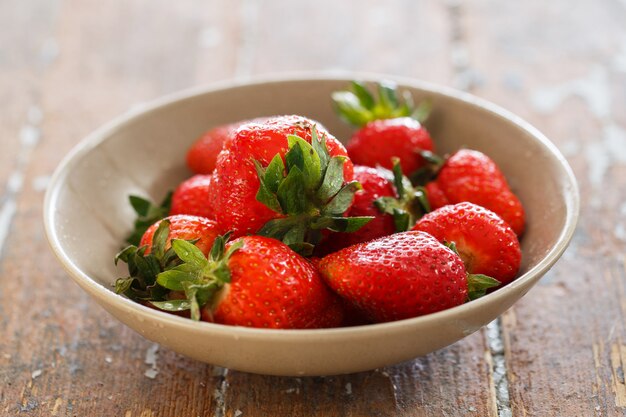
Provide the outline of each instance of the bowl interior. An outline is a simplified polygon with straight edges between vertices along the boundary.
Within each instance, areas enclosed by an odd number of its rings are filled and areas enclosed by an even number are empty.
[[[183,94],[178,97],[165,99],[145,109],[123,117],[100,129],[79,145],[60,167],[48,191],[45,210],[47,231],[53,248],[66,267],[83,287],[97,285],[106,288],[103,302],[102,288],[98,289],[100,302],[117,316],[122,317],[118,307],[129,309],[111,289],[115,279],[126,274],[124,267],[115,267],[112,260],[132,226],[134,215],[126,197],[131,193],[159,200],[191,173],[185,168],[184,157],[189,146],[201,133],[214,126],[249,118],[282,114],[300,114],[319,121],[333,134],[345,143],[353,131],[335,115],[330,98],[331,92],[346,87],[349,79],[315,79],[265,82]],[[441,346],[475,330],[499,314],[524,293],[559,256],[572,234],[577,213],[577,189],[569,168],[556,149],[531,127],[498,108],[468,95],[408,81],[404,87],[409,90],[417,101],[427,98],[433,102],[433,111],[427,123],[439,153],[452,152],[463,146],[483,151],[498,163],[524,205],[527,215],[527,229],[522,239],[523,264],[519,281],[476,302],[478,313],[475,323],[465,322],[461,315],[455,318],[458,332],[437,342]],[[406,349],[395,360],[427,352],[433,345],[417,351],[408,339]],[[235,362],[220,363],[240,369],[267,372],[267,368],[247,368]],[[363,362],[341,370],[346,371],[366,369]],[[417,318],[413,323],[434,323],[430,318]],[[321,374],[325,369],[312,367],[306,373]],[[461,314],[471,313],[471,303],[461,308]],[[293,370],[269,371],[278,374],[293,374]],[[175,318],[167,323],[181,325],[182,319]],[[392,325],[377,325],[382,329],[397,329]],[[192,356],[206,360],[205,356],[191,352]],[[498,298],[500,291],[510,292],[507,296]],[[382,360],[371,365],[379,366]],[[150,312],[162,318],[160,313]]]
[[[300,114],[319,121],[344,143],[353,131],[334,114],[330,98],[331,92],[346,86],[346,81],[321,80],[266,83],[240,87],[198,95],[157,108],[100,133],[73,163],[67,172],[55,205],[54,227],[65,251],[76,267],[107,288],[120,273],[110,260],[120,248],[135,218],[127,199],[128,194],[136,194],[159,200],[180,181],[190,175],[184,164],[184,155],[191,143],[204,131],[213,126],[249,118],[279,114]],[[537,264],[558,241],[567,218],[567,209],[562,168],[544,145],[523,129],[512,126],[510,121],[482,108],[438,93],[409,88],[417,100],[428,98],[433,101],[433,112],[427,124],[440,153],[451,152],[463,146],[483,151],[498,163],[526,209],[528,226],[522,241],[523,257],[521,275]]]

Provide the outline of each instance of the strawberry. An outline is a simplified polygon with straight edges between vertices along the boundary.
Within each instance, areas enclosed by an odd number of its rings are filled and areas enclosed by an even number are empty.
[[[467,202],[444,206],[423,216],[412,229],[429,233],[441,242],[453,243],[465,265],[467,272],[473,274],[483,274],[498,280],[503,285],[513,280],[519,271],[521,259],[521,251],[518,239],[515,233],[508,224],[493,212],[475,204]]]
[[[199,137],[189,149],[186,155],[186,162],[189,169],[196,174],[210,174],[214,169],[218,154],[222,149],[225,143],[229,141],[240,126],[249,122],[266,120],[266,118],[256,118],[258,119],[246,120],[224,125],[217,126],[209,130]]]
[[[352,231],[367,222],[370,218],[345,218],[344,214],[350,206],[355,192],[360,188],[360,184],[353,180],[353,167],[342,144],[324,130],[319,131],[311,120],[298,116],[283,116],[270,119],[263,123],[251,123],[241,126],[232,140],[220,154],[212,179],[213,194],[210,202],[221,230],[232,230],[234,238],[249,233],[254,233],[279,239],[303,253],[310,253],[321,236],[321,230]]]
[[[179,184],[172,196],[170,215],[183,214],[199,216],[209,218],[214,218],[214,214],[211,207],[208,203],[209,197],[211,193],[211,176],[198,174],[191,177]]]
[[[319,264],[319,270],[326,283],[342,298],[364,313],[375,322],[384,322],[414,317],[439,311],[462,304],[469,298],[484,294],[485,285],[479,289],[474,287],[473,277],[467,275],[462,261],[459,256],[427,233],[416,231],[407,231],[351,246],[322,258]],[[493,286],[493,281],[485,286]]]
[[[351,216],[370,216],[374,219],[355,232],[349,233],[336,233],[327,237],[323,244],[322,253],[329,253],[357,243],[364,242],[396,232],[407,231],[423,213],[427,212],[429,208],[423,191],[420,187],[414,188],[408,179],[402,174],[398,159],[393,157],[393,172],[380,167],[376,169],[359,165],[355,166],[355,179],[360,182],[363,188],[355,194],[354,202],[347,214]]]
[[[180,294],[173,293],[157,284],[156,282],[158,274],[180,265],[181,261],[171,247],[172,238],[187,239],[195,243],[199,247],[198,251],[208,252],[218,234],[215,221],[199,217],[183,215],[174,215],[158,221],[147,229],[142,237],[140,246],[130,245],[119,252],[115,258],[116,265],[120,260],[128,264],[129,277],[116,279],[115,288],[116,293],[125,295],[132,299],[142,303],[167,301],[173,298],[180,298]],[[159,304],[149,304],[153,308]]]
[[[427,194],[432,210],[440,207],[445,200],[451,204],[467,201],[477,204],[494,212],[509,224],[519,237],[524,231],[525,215],[523,206],[515,194],[511,191],[507,182],[501,171],[494,161],[484,154],[478,151],[466,149],[461,149],[446,160],[438,171],[434,184],[426,184],[426,190],[435,190],[432,197]]]
[[[291,250],[287,245],[274,239],[260,236],[246,236],[225,245],[228,237],[218,237],[207,258],[195,245],[183,240],[172,240],[172,247],[183,263],[158,275],[157,281],[159,285],[172,291],[185,293],[186,299],[161,302],[156,306],[172,311],[190,310],[192,318],[223,324],[263,328],[309,328],[336,327],[341,323],[343,316],[340,301],[325,285],[311,263]]]
[[[391,182],[377,169],[359,165],[354,165],[354,177],[363,188],[355,193],[354,201],[347,213],[348,216],[369,216],[374,217],[371,221],[353,233],[340,232],[327,235],[320,245],[320,253],[329,253],[354,244],[363,242],[394,233],[396,228],[392,216],[380,211],[375,204],[376,200],[383,196],[396,197],[395,190]]]
[[[414,111],[410,94],[404,94],[404,102],[398,98],[395,84],[388,82],[378,83],[378,102],[372,93],[363,85],[357,82],[351,83],[352,91],[345,91],[335,92],[332,96],[339,114],[343,119],[359,128],[350,139],[347,146],[348,153],[353,163],[374,167],[379,165],[389,169],[392,168],[392,157],[400,158],[403,174],[408,175],[423,166],[426,162],[421,153],[425,151],[432,151],[434,147],[429,133],[420,123],[427,115],[428,109],[423,105]]]
[[[220,234],[216,222],[203,217],[188,215],[175,215],[164,218],[169,222],[169,234],[164,248],[168,249],[171,239],[182,239],[195,241],[195,245],[204,253],[208,253],[216,237]],[[140,243],[140,247],[146,246],[146,254],[150,253],[154,244],[154,236],[162,221],[158,221],[148,228],[142,237]]]

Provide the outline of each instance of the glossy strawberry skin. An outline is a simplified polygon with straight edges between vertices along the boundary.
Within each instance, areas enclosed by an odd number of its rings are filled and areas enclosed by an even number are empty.
[[[474,150],[462,149],[449,157],[439,172],[435,181],[436,186],[451,204],[467,201],[477,204],[494,212],[509,224],[519,237],[523,232],[525,221],[525,214],[521,202],[511,190],[504,176],[496,163],[483,153]],[[428,197],[432,210],[441,207],[441,197]],[[435,186],[428,184],[427,190]]]
[[[210,315],[206,307],[203,312],[203,320],[224,324],[262,328],[298,329],[336,327],[342,323],[343,312],[340,300],[326,286],[313,265],[281,242],[275,239],[258,236],[246,236],[241,238],[244,242],[243,247],[234,252],[228,263],[231,274],[231,281],[224,289]],[[232,245],[237,241],[232,241],[227,247]]]
[[[267,166],[276,154],[285,155],[288,149],[287,135],[297,135],[310,143],[312,126],[316,125],[319,135],[325,135],[328,151],[331,156],[347,156],[347,152],[340,142],[313,121],[300,116],[291,115],[272,118],[262,123],[248,123],[238,129],[233,139],[219,155],[215,171],[212,176],[213,191],[210,202],[221,229],[233,231],[233,238],[249,233],[254,233],[270,220],[282,216],[256,200],[256,196],[260,183],[252,160],[256,160],[263,166]],[[348,158],[344,164],[344,182],[353,180],[353,165]]]
[[[366,166],[354,165],[354,179],[360,183],[363,188],[355,194],[354,201],[351,207],[347,213],[348,216],[371,216],[375,218],[356,231],[351,233],[334,233],[327,235],[325,240],[320,246],[321,253],[327,254],[349,246],[391,234],[395,232],[395,226],[392,216],[383,213],[374,205],[374,201],[381,197],[385,196],[396,197],[395,191],[389,180],[382,175],[379,170]]]
[[[189,169],[196,174],[211,174],[215,167],[217,156],[227,142],[231,139],[237,128],[244,124],[254,121],[260,122],[268,118],[256,118],[258,119],[246,120],[224,125],[217,126],[207,131],[195,141],[189,149],[186,155],[186,162]]]
[[[211,176],[198,174],[184,181],[177,187],[172,196],[171,208],[169,213],[170,215],[183,214],[205,217],[212,219],[215,217],[212,209],[208,202],[211,191]]]
[[[491,211],[472,203],[466,202],[453,205],[448,205],[427,214],[417,222],[413,229],[431,234],[441,242],[454,242],[461,258],[463,259],[467,272],[471,274],[484,274],[496,279],[503,285],[512,281],[516,276],[519,270],[521,261],[521,250],[516,234],[507,223]]]
[[[408,231],[381,238],[368,242],[354,245],[324,257],[320,262],[319,271],[329,286],[340,296],[367,315],[375,322],[384,322],[414,317],[447,309],[464,303],[467,297],[467,277],[463,263],[459,256],[437,241],[434,237],[420,231]]]
[[[433,151],[432,139],[426,129],[417,120],[407,117],[399,118],[375,120],[368,123],[356,132],[350,140],[347,146],[348,153],[354,164],[358,164],[373,167],[379,165],[388,169],[392,168],[392,157],[400,157],[402,170],[405,175],[409,175],[425,164],[425,160],[419,154],[420,150]]]
[[[173,239],[194,240],[199,239],[195,244],[205,255],[209,253],[215,239],[220,233],[216,222],[212,220],[202,217],[187,215],[174,215],[164,218],[170,221],[170,229],[168,239],[167,247],[169,247],[169,242]],[[150,253],[153,236],[161,221],[158,221],[148,228],[142,237],[139,246],[147,246],[146,254]]]

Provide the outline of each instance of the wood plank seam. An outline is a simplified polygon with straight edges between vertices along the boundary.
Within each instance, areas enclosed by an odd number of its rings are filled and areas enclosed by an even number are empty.
[[[490,369],[490,389],[491,401],[495,403],[498,417],[512,417],[512,411],[510,405],[509,378],[504,346],[501,317],[488,324],[486,331],[487,342],[489,350],[486,354],[490,359],[489,363]],[[450,60],[453,68],[454,84],[459,89],[470,92],[480,83],[470,64],[470,55],[462,23],[463,17],[462,0],[448,0],[447,7],[451,30],[450,37],[451,47]]]

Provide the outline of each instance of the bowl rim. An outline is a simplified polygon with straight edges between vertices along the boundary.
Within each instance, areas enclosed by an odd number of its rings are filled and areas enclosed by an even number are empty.
[[[373,331],[392,331],[409,326],[429,325],[442,320],[453,320],[483,306],[503,301],[522,287],[529,286],[553,266],[568,246],[576,227],[580,209],[580,198],[578,186],[572,170],[565,158],[551,141],[536,128],[515,114],[489,101],[456,89],[416,79],[386,74],[355,72],[334,72],[330,73],[300,73],[274,74],[243,79],[226,80],[194,87],[169,94],[146,103],[140,103],[95,130],[80,141],[61,161],[52,175],[44,197],[43,218],[46,238],[54,254],[76,283],[90,292],[99,296],[99,301],[105,299],[118,307],[147,318],[156,319],[167,324],[192,331],[275,340],[298,338],[304,340],[318,339],[322,336],[333,338],[362,336]],[[204,322],[197,322],[144,306],[118,294],[95,280],[80,269],[64,251],[54,227],[55,205],[65,179],[81,158],[112,135],[136,119],[158,109],[162,109],[199,96],[233,88],[242,88],[268,84],[281,84],[287,82],[299,82],[342,81],[346,83],[356,79],[371,83],[382,79],[394,81],[400,86],[413,88],[429,93],[448,97],[484,111],[513,125],[533,137],[555,160],[564,174],[564,184],[567,188],[564,197],[566,216],[564,224],[556,243],[540,261],[517,279],[485,297],[445,310],[418,317],[390,322],[347,327],[314,329],[263,329]]]

